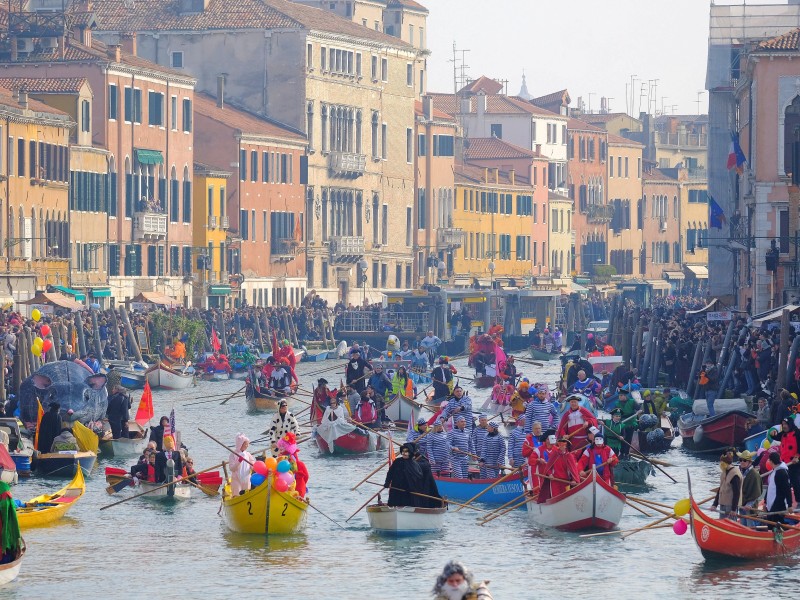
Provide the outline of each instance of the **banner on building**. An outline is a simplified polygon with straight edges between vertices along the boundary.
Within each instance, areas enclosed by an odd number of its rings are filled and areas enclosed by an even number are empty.
[[[728,321],[732,320],[733,316],[732,311],[717,311],[713,312],[707,312],[707,321]]]

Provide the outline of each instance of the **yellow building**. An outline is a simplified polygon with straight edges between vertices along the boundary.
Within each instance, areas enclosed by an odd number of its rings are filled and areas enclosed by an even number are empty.
[[[510,172],[502,172],[498,169],[482,168],[469,165],[456,165],[455,170],[455,201],[449,208],[450,214],[442,215],[445,225],[463,230],[463,247],[453,255],[453,270],[457,284],[477,280],[483,286],[489,286],[493,280],[521,279],[526,276],[531,277],[537,261],[547,251],[538,247],[538,240],[531,240],[534,230],[534,189],[528,182]],[[542,218],[546,219],[544,204]]]
[[[231,173],[206,165],[194,163],[194,177],[193,222],[193,265],[198,279],[193,287],[195,294],[193,298],[193,306],[202,308],[215,307],[225,307],[225,300],[230,296],[231,290],[225,262],[226,229],[220,226],[228,217],[226,210],[226,193],[227,181]]]
[[[708,280],[708,203],[707,182],[704,178],[694,176],[689,169],[675,169],[677,178],[680,183],[680,219],[682,262],[683,269],[686,276],[684,289],[701,290],[705,288]]]
[[[617,273],[627,278],[640,275],[640,267],[638,263],[643,240],[643,222],[638,212],[642,195],[643,145],[613,134],[608,134],[608,205],[613,209],[608,236],[608,263],[615,268]]]

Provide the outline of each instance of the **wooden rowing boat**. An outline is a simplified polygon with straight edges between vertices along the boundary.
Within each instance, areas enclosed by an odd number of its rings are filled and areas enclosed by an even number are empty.
[[[0,565],[0,586],[6,585],[17,578],[21,568],[21,564],[27,548],[23,539],[20,539],[20,549],[17,558],[12,562]]]
[[[19,525],[21,529],[48,525],[62,518],[73,505],[84,495],[86,487],[82,469],[77,469],[74,477],[70,483],[52,494],[44,494],[27,501],[24,506],[16,508]]]
[[[85,475],[89,475],[96,462],[97,457],[96,453],[89,451],[62,451],[50,453],[39,454],[36,459],[36,463],[35,467],[39,475],[48,476],[74,477],[78,469],[82,469]]]
[[[399,536],[420,534],[440,531],[443,526],[444,516],[448,508],[394,507],[381,504],[367,506],[366,511],[370,526],[375,531],[382,534]]]
[[[477,502],[489,504],[504,504],[521,497],[524,491],[521,475],[517,474],[497,485],[497,481],[501,478],[487,479],[466,479],[438,476],[434,475],[440,495],[450,500],[461,502],[469,500],[491,487],[487,492],[481,495]]]
[[[161,361],[147,372],[147,379],[152,389],[159,388],[170,390],[180,390],[188,388],[194,382],[194,369],[185,365],[181,367],[174,366],[170,366]]]
[[[755,419],[755,415],[743,410],[732,410],[724,412],[719,412],[715,415],[710,417],[689,412],[678,419],[678,427],[685,449],[698,452],[715,451],[727,447],[740,447],[748,433],[750,423]]]
[[[693,538],[705,559],[717,558],[759,559],[792,554],[800,547],[800,530],[792,529],[777,532],[766,529],[755,530],[728,519],[713,518],[703,512],[690,493],[691,506],[690,517],[690,526]]]
[[[530,355],[532,359],[542,361],[547,361],[558,360],[562,354],[559,352],[549,352],[532,347],[530,349]]]
[[[128,427],[129,437],[124,437],[116,439],[101,440],[99,446],[103,458],[115,457],[130,458],[137,458],[141,455],[148,443],[148,436],[145,429],[135,421],[128,421]]]
[[[593,467],[592,474],[579,484],[559,495],[548,499],[542,503],[532,500],[527,502],[528,515],[530,520],[540,525],[556,528],[565,531],[577,531],[589,529],[611,529],[617,526],[621,518],[626,499],[624,495],[620,493],[604,481]]]
[[[191,498],[192,486],[188,484],[178,482],[174,485],[155,489],[166,484],[164,482],[160,483],[153,483],[139,480],[138,486],[142,489],[140,493],[147,493],[147,495],[141,496],[145,499],[159,501],[186,500]]]
[[[225,486],[222,497],[222,514],[227,527],[236,532],[260,534],[289,534],[299,532],[306,527],[308,504],[288,493],[278,492],[272,485],[272,474],[266,482],[238,496],[232,496],[229,485]]]
[[[357,426],[354,430],[333,440],[333,446],[332,450],[326,441],[321,435],[317,434],[314,437],[318,447],[323,454],[333,454],[346,455],[363,454],[384,449],[384,439],[368,429]]]
[[[632,458],[622,459],[613,469],[615,483],[622,487],[628,486],[632,486],[640,488],[645,487],[647,478],[655,473],[653,466],[646,461]]]
[[[255,389],[251,382],[248,380],[245,390],[245,396],[248,410],[253,411],[272,411],[277,410],[279,401],[281,398]]]

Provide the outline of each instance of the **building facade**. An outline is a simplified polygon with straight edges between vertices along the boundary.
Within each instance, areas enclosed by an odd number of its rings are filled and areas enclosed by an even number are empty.
[[[226,260],[227,228],[225,224],[228,212],[227,203],[227,191],[231,178],[231,173],[222,169],[195,162],[194,167],[194,187],[196,191],[193,203],[193,244],[192,248],[193,272],[193,289],[192,306],[199,308],[228,308],[231,304],[231,280],[226,269]],[[200,127],[199,119],[195,120]]]
[[[642,240],[639,252],[638,269],[638,278],[654,282],[668,282],[670,290],[676,292],[682,289],[686,275],[683,271],[683,258],[681,241],[683,237],[680,221],[680,184],[677,179],[669,176],[651,163],[647,163],[642,178],[642,197],[637,203],[636,219],[637,227],[641,230]]]
[[[630,140],[608,133],[608,205],[611,210],[608,235],[608,263],[615,268],[616,274],[628,279],[638,274],[640,268],[636,263],[638,259],[638,252],[643,243],[643,230],[639,226],[637,216],[637,206],[642,197],[643,146]]]

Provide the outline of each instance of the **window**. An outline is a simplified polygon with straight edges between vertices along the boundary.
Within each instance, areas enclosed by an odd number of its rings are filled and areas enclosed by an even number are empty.
[[[408,26],[409,38],[409,44],[413,45],[414,41],[414,28],[413,24],[409,24]]]
[[[625,178],[628,178],[629,176],[629,158],[627,157],[626,156],[624,160],[625,168]]]
[[[419,27],[419,47],[424,50],[425,46],[424,29],[423,27]]]
[[[492,138],[502,139],[502,124],[490,124],[490,134]]]
[[[789,210],[779,210],[779,248],[781,253],[788,253],[790,245],[789,222]]]
[[[411,63],[407,63],[406,84],[409,88],[413,86],[413,64]]]
[[[163,114],[164,106],[164,95],[161,93],[150,91],[148,94],[148,124],[152,126],[163,126],[164,124]]]
[[[614,161],[613,157],[610,157],[609,164],[609,177],[612,178],[614,177]]]
[[[689,203],[708,203],[708,195],[706,190],[698,189],[691,190],[691,188],[688,192],[689,200],[688,198]]]
[[[425,134],[418,134],[418,156],[420,157],[427,156],[427,142]]]
[[[171,96],[170,129],[177,132],[178,126],[178,113],[177,96]]]
[[[374,110],[372,114],[371,133],[372,155],[373,159],[379,159],[378,148],[378,136],[379,114],[376,112]]]
[[[373,81],[377,81],[378,77],[378,57],[372,54],[371,59],[371,77]]]
[[[247,151],[243,149],[240,149],[239,165],[239,169],[240,181],[246,181],[247,177]]]
[[[406,159],[407,163],[413,163],[413,131],[411,128],[407,128],[406,133],[406,152],[407,156]]]
[[[359,78],[362,77],[362,55],[359,51],[359,53],[356,53],[355,58],[356,70],[356,74]]]
[[[26,150],[25,145],[25,140],[20,138],[18,141],[17,148],[18,161],[17,162],[17,175],[20,177],[25,177],[26,173],[25,166],[25,154]]]
[[[433,156],[454,156],[454,137],[449,135],[433,135]]]
[[[427,229],[427,219],[426,192],[425,188],[418,188],[417,192],[417,206],[418,210],[417,221],[417,225],[418,229]]]
[[[623,157],[619,156],[621,157],[617,157],[617,176],[619,177],[623,177],[623,170],[622,163]]]
[[[642,160],[641,158],[637,158],[637,178],[641,179],[642,175]]]
[[[91,132],[90,123],[90,104],[88,100],[82,100],[81,105],[81,132]]]
[[[313,68],[313,46],[310,42],[308,45],[307,43],[307,58],[306,56],[307,64],[307,69],[312,70]]]
[[[183,100],[183,131],[188,133],[192,131],[192,103],[191,99],[185,98]]]
[[[249,239],[248,212],[245,208],[240,211],[240,229],[239,233],[242,240],[246,240]]]
[[[181,69],[184,67],[184,53],[181,51],[175,51],[171,53],[171,67]]]
[[[118,117],[118,88],[116,84],[109,84],[108,89],[108,120],[116,120]]]
[[[381,129],[381,158],[386,161],[388,157],[388,127],[386,123],[383,123]]]
[[[411,247],[412,245],[412,208],[407,206],[406,213],[406,246]]]
[[[384,204],[382,205],[381,224],[381,241],[384,246],[388,243],[388,205]]]
[[[388,82],[388,59],[382,57],[381,62],[381,80],[384,82]]]
[[[321,45],[320,50],[320,67],[323,72],[327,71],[327,48]]]
[[[251,228],[250,235],[251,233],[250,241],[256,241],[256,213],[255,209],[251,209]]]
[[[251,171],[250,178],[252,182],[256,182],[258,179],[258,173],[259,159],[257,151],[253,150],[250,155],[251,161]]]
[[[183,223],[191,223],[191,216],[192,212],[191,208],[192,198],[192,184],[188,174],[188,169],[185,169],[184,173],[183,190]]]

